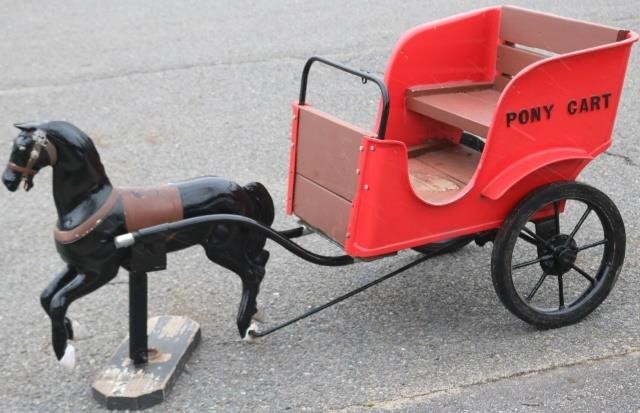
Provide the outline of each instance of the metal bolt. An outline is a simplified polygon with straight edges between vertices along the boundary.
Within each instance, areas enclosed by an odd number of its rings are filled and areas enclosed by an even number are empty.
[[[360,173],[360,169],[356,169],[356,175],[359,175]]]
[[[348,231],[345,236],[345,238],[350,238],[350,234]]]
[[[370,151],[374,151],[375,150],[375,146],[373,145],[370,146]]]
[[[359,145],[359,151],[361,151],[362,152],[364,148],[363,148],[362,144],[360,147]]]
[[[364,185],[364,190],[368,191],[369,189],[369,185],[367,184]]]

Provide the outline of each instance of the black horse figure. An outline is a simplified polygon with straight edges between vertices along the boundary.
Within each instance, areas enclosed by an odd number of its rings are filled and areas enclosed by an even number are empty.
[[[131,254],[130,249],[115,249],[114,237],[143,227],[203,215],[223,213],[244,215],[270,227],[274,218],[274,206],[270,195],[261,183],[253,182],[244,187],[219,177],[201,177],[173,184],[147,188],[116,188],[111,185],[94,144],[86,134],[70,123],[57,121],[15,125],[21,131],[15,140],[7,167],[2,180],[9,191],[16,191],[22,179],[26,191],[32,189],[34,175],[45,166],[53,166],[53,195],[59,218],[54,233],[57,251],[68,266],[53,279],[41,296],[41,304],[51,319],[53,347],[58,360],[67,367],[75,365],[75,350],[67,341],[74,338],[72,324],[66,316],[67,309],[72,302],[104,285],[116,276],[120,266],[130,270]],[[224,225],[213,225],[175,234],[167,239],[166,251],[176,251],[196,244],[202,245],[209,259],[238,274],[242,278],[243,292],[237,319],[237,326],[242,337],[246,338],[254,316],[257,312],[256,301],[269,253],[264,249],[266,237],[242,228]]]

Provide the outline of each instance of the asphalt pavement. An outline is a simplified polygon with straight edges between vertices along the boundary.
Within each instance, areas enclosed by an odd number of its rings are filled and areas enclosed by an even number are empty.
[[[168,270],[150,275],[149,315],[173,314],[191,317],[202,325],[203,339],[166,402],[150,411],[218,412],[317,411],[638,411],[640,335],[639,234],[640,151],[639,147],[640,57],[636,46],[631,58],[610,150],[588,166],[579,179],[604,190],[617,204],[626,222],[627,258],[617,286],[601,307],[579,324],[555,330],[538,331],[511,315],[495,296],[490,275],[491,246],[470,246],[455,254],[434,259],[314,317],[251,344],[240,342],[234,322],[241,286],[235,275],[209,263],[198,247],[170,255]],[[306,58],[318,54],[381,74],[394,43],[404,31],[418,24],[491,4],[487,1],[300,1],[258,2],[236,1],[122,1],[16,2],[1,0],[0,5],[0,130],[7,156],[16,121],[65,119],[77,125],[94,139],[114,185],[146,185],[202,175],[222,175],[243,183],[258,179],[272,192],[277,208],[276,228],[291,228],[296,222],[284,212],[289,145],[290,103],[297,98],[301,70]],[[71,305],[69,316],[81,324],[77,368],[70,373],[57,366],[50,344],[50,324],[39,304],[39,294],[61,265],[50,235],[56,219],[51,194],[51,171],[38,174],[32,192],[0,193],[0,270],[0,412],[101,411],[89,392],[90,383],[127,333],[128,292],[125,272],[108,285]],[[340,269],[324,268],[305,263],[271,243],[272,256],[259,300],[271,323],[285,319],[410,262],[418,253],[407,251],[393,257]],[[320,71],[312,84],[308,99],[350,121],[370,128],[376,107],[375,91]],[[640,4],[636,1],[517,1],[513,4],[629,29],[640,30]],[[316,235],[300,241],[314,251],[336,254],[340,251]]]

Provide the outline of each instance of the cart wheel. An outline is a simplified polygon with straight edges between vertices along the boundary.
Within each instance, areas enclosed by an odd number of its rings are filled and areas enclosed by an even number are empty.
[[[615,284],[624,259],[625,249],[625,230],[622,218],[614,203],[602,192],[590,186],[574,182],[559,182],[538,189],[525,198],[510,214],[504,222],[495,239],[492,255],[492,276],[494,287],[502,303],[514,314],[523,320],[540,328],[554,328],[576,323],[593,311],[607,296]]]
[[[412,248],[414,250],[428,256],[436,256],[455,252],[461,249],[470,243],[475,238],[472,236],[464,236],[460,237],[438,242],[424,245],[422,246]]]

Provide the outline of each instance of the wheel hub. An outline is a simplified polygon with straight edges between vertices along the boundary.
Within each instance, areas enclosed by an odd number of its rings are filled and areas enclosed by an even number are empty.
[[[564,234],[557,234],[549,240],[549,242],[554,250],[551,251],[553,258],[541,262],[541,266],[546,273],[550,275],[562,275],[568,272],[574,264],[577,258],[578,250],[577,244],[574,239],[570,239],[568,235]]]

